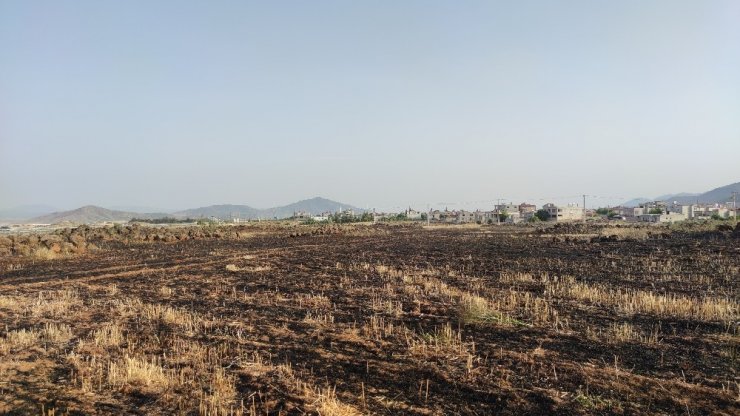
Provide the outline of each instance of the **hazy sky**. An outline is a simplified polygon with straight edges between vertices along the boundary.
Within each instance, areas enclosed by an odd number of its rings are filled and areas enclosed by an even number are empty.
[[[0,0],[0,208],[39,202],[66,209],[86,204],[183,208],[222,203],[244,203],[264,208],[318,195],[364,207],[390,208],[401,206],[508,199],[516,202],[579,201],[582,193],[619,199],[686,191],[703,191],[740,180],[740,1],[363,1],[70,1]]]

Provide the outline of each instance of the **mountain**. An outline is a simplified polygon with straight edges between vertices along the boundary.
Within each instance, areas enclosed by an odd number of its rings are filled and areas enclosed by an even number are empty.
[[[680,199],[694,198],[700,194],[692,193],[687,193],[683,193],[662,195],[655,198],[654,200],[661,201],[671,202]]]
[[[643,197],[639,198],[632,199],[621,204],[622,206],[627,207],[636,207],[643,203],[650,202],[651,200],[647,198],[641,198]]]
[[[28,223],[54,224],[63,222],[78,223],[94,223],[108,221],[127,221],[133,218],[149,219],[166,217],[187,218],[209,218],[214,217],[226,220],[233,218],[254,219],[290,218],[297,210],[313,214],[319,214],[325,212],[334,212],[343,209],[351,209],[358,213],[366,211],[345,203],[341,203],[324,198],[316,197],[287,205],[265,209],[259,209],[244,205],[216,205],[185,210],[170,214],[164,213],[147,213],[113,210],[91,205],[82,207],[74,210],[53,213],[36,217],[26,221]]]
[[[110,206],[105,208],[112,210],[130,212],[137,213],[172,212],[179,211],[176,209],[165,209],[153,207],[146,206],[130,205],[117,205],[115,206]]]
[[[238,218],[245,219],[256,219],[260,217],[260,210],[246,205],[234,205],[227,204],[223,205],[215,205],[185,210],[173,213],[172,215],[178,218],[207,218],[214,217],[222,219]]]
[[[350,209],[358,213],[364,212],[366,210],[355,207],[348,204],[337,202],[321,197],[316,197],[309,199],[303,200],[287,205],[270,209],[263,211],[267,211],[272,215],[269,217],[286,218],[293,216],[295,212],[301,211],[316,215],[325,212],[336,212],[342,210]]]
[[[133,218],[158,218],[166,216],[168,214],[160,213],[146,214],[122,211],[111,210],[96,206],[89,205],[73,210],[53,213],[33,218],[26,221],[27,223],[48,224],[55,224],[64,222],[77,223],[94,223],[108,221],[127,221]]]
[[[709,191],[696,196],[682,197],[677,198],[677,201],[681,203],[690,203],[695,202],[711,204],[716,203],[724,203],[732,201],[732,193],[736,192],[740,193],[740,181],[732,184],[726,185]]]
[[[364,212],[365,210],[346,204],[319,197],[300,201],[287,205],[264,209],[259,209],[244,205],[216,205],[192,209],[176,212],[172,215],[179,218],[207,218],[214,217],[227,220],[232,218],[253,219],[290,218],[296,211],[301,211],[313,214],[319,214],[323,212],[334,212],[343,209],[351,209],[357,212]]]
[[[633,199],[625,202],[621,205],[629,207],[636,206],[645,202],[654,201],[677,202],[681,204],[689,204],[696,203],[707,204],[726,203],[732,201],[732,192],[736,192],[740,193],[740,182],[735,183],[720,187],[714,189],[700,194],[692,193],[688,193],[670,194],[662,195],[652,199],[640,198]]]

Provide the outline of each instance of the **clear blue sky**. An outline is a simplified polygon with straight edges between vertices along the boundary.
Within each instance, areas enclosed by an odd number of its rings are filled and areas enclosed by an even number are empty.
[[[222,203],[240,203],[268,207],[318,195],[361,206],[388,208],[411,204],[494,200],[532,201],[583,194],[629,198],[684,191],[705,191],[740,179],[740,1],[323,1],[0,1],[0,208],[40,202],[66,209],[86,204],[183,208]]]

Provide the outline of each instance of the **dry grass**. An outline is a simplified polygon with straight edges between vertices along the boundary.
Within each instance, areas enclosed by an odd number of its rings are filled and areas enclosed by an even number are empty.
[[[154,358],[148,360],[144,358],[126,356],[122,359],[108,364],[107,382],[112,386],[120,387],[123,386],[146,386],[161,392],[165,390],[176,383],[177,378],[175,374],[172,370],[165,370],[161,365],[158,359]]]
[[[319,415],[324,416],[359,416],[363,414],[356,408],[339,400],[336,394],[336,387],[332,388],[328,387],[324,389],[315,389],[311,395],[315,397],[314,405]]]
[[[41,347],[68,342],[72,337],[71,327],[64,324],[46,323],[40,330],[34,329],[20,329],[7,332],[3,338],[0,338],[0,354],[7,354],[13,351],[25,350],[34,347]]]
[[[49,292],[38,292],[38,295],[31,305],[31,314],[36,317],[58,318],[70,313],[78,312],[83,303],[79,296],[77,291],[72,289]]]
[[[12,296],[0,296],[0,309],[7,309],[12,311],[19,310],[24,303],[24,300],[18,297]]]
[[[599,235],[603,237],[615,237],[620,240],[644,241],[650,238],[654,231],[645,227],[636,228],[638,227],[607,227],[600,230]]]
[[[660,324],[657,324],[647,332],[643,332],[632,324],[627,322],[618,323],[614,322],[609,325],[605,330],[597,329],[586,327],[586,336],[590,339],[611,343],[638,342],[648,345],[654,345],[660,343],[662,337]]]
[[[222,415],[237,416],[243,414],[243,405],[236,407],[234,403],[236,395],[236,390],[233,376],[227,374],[224,369],[219,367],[213,371],[205,392],[201,391],[199,401],[199,415],[206,416],[218,416]]]
[[[161,296],[167,298],[171,297],[174,293],[174,290],[171,288],[167,286],[161,286],[158,291]]]
[[[38,344],[40,340],[40,334],[38,331],[30,329],[20,329],[18,330],[9,331],[4,338],[0,338],[0,353],[7,354],[12,351],[29,348]]]
[[[525,411],[569,414],[614,413],[705,414],[716,410],[733,413],[740,389],[735,377],[738,357],[737,260],[728,254],[735,247],[722,241],[688,259],[684,254],[699,247],[649,239],[642,243],[541,241],[539,236],[492,234],[486,226],[465,231],[445,226],[444,230],[404,231],[399,239],[369,228],[368,238],[354,239],[344,231],[341,237],[298,236],[307,241],[289,240],[290,250],[283,243],[288,231],[244,244],[197,242],[143,245],[106,253],[97,271],[80,262],[56,263],[61,278],[45,282],[33,277],[35,269],[10,274],[13,280],[27,283],[8,285],[0,299],[0,412],[38,413],[39,403],[30,401],[19,411],[4,404],[47,395],[54,408],[89,414],[97,403],[109,403],[120,413],[227,415],[290,414],[343,415],[378,414],[516,414]],[[219,256],[200,264],[188,249]],[[63,374],[67,383],[54,384],[51,374]],[[42,262],[38,274],[50,275]]]
[[[119,347],[124,341],[124,337],[122,329],[117,323],[106,323],[104,326],[93,331],[91,335],[91,339],[96,346],[103,347]]]
[[[562,296],[601,305],[611,306],[622,312],[630,314],[652,314],[663,317],[675,317],[696,320],[730,322],[738,320],[738,303],[730,299],[709,297],[697,298],[674,294],[659,294],[649,291],[630,289],[614,289],[601,285],[578,282],[571,276],[560,281],[550,282],[546,285],[546,291],[555,296]]]
[[[488,300],[476,295],[468,294],[464,294],[460,299],[459,304],[460,312],[460,318],[462,322],[467,324],[474,323],[497,323],[509,325],[515,322],[509,315],[501,313],[493,308]]]
[[[207,323],[197,315],[193,313],[165,305],[157,304],[143,304],[140,313],[143,318],[151,322],[159,322],[177,326],[189,332],[195,332],[204,327]]]
[[[32,256],[36,259],[41,260],[52,260],[57,259],[63,257],[63,255],[48,248],[44,247],[41,247],[33,250]]]

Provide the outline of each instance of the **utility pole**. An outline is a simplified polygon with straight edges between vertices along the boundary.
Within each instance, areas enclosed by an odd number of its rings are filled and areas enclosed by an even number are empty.
[[[732,193],[733,197],[733,207],[734,219],[736,223],[737,221],[737,210],[736,201],[738,192],[737,191],[733,191]]]
[[[586,196],[588,196],[584,194],[582,195],[583,199],[583,217],[584,223],[586,220]]]
[[[498,199],[497,200],[497,206],[496,209],[494,210],[496,218],[497,225],[501,224],[500,223],[500,213],[498,208],[497,207],[500,206],[501,205],[501,201],[503,201],[505,200],[500,198]]]

